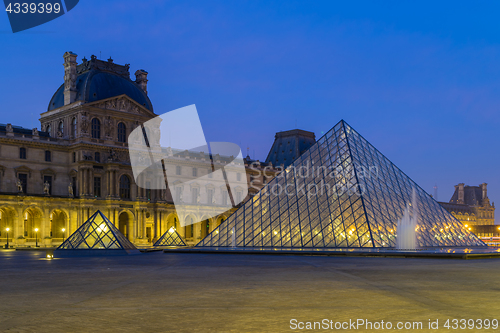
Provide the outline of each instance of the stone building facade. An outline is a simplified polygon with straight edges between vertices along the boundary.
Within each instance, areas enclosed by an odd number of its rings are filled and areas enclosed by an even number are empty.
[[[440,202],[441,205],[463,224],[477,235],[481,237],[497,236],[499,230],[495,225],[495,207],[494,203],[491,203],[487,195],[487,184],[485,183],[475,186],[469,186],[461,183],[455,186],[455,190],[449,202]]]
[[[37,245],[57,246],[99,209],[135,244],[141,246],[149,245],[173,226],[190,245],[196,243],[229,216],[235,208],[215,217],[203,216],[204,192],[201,188],[201,200],[182,218],[203,221],[181,228],[169,190],[149,190],[136,186],[131,168],[126,139],[132,130],[156,116],[147,93],[148,73],[143,70],[135,71],[135,80],[130,80],[129,65],[116,65],[112,59],[102,61],[93,56],[77,65],[77,55],[67,51],[64,55],[64,81],[51,99],[48,108],[40,117],[41,129],[27,129],[9,124],[0,125],[0,243],[4,245],[8,237],[12,246],[31,246]],[[236,178],[244,185],[246,181],[253,190],[249,191],[249,196],[281,170],[269,164],[246,160],[246,174]],[[193,159],[190,164],[182,167],[187,169],[197,168],[197,160]],[[200,169],[200,175],[210,170]],[[265,167],[267,180],[264,175]]]

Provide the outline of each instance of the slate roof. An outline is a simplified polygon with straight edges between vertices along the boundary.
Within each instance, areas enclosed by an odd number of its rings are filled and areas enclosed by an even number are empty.
[[[273,145],[266,159],[266,163],[272,162],[273,165],[278,166],[282,164],[286,167],[290,165],[293,161],[299,157],[312,146],[316,142],[314,133],[298,129],[276,133]]]
[[[480,186],[466,186],[468,185],[464,186],[464,203],[465,205],[476,206],[481,206],[482,204],[482,190]],[[450,200],[450,203],[458,204],[458,188],[456,188],[455,191]]]
[[[153,106],[147,94],[142,90],[138,84],[130,79],[129,64],[123,65],[114,64],[111,59],[108,61],[97,60],[94,55],[89,62],[84,58],[82,64],[77,66],[77,75],[76,88],[77,90],[76,101],[82,101],[88,103],[113,97],[125,94],[132,99],[149,110],[153,112]],[[54,94],[49,103],[48,107],[48,111],[64,106],[64,84],[62,84]]]

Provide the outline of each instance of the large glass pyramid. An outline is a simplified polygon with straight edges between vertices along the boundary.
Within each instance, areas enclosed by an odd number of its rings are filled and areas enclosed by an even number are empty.
[[[384,248],[396,246],[397,222],[402,216],[405,208],[411,201],[413,188],[415,189],[419,214],[416,233],[418,247],[465,246],[487,246],[467,229],[413,181],[344,121],[340,121],[313,146],[199,243],[197,247],[274,247],[297,248],[354,248],[367,247]]]
[[[183,241],[181,237],[177,232],[174,227],[172,227],[167,231],[155,242],[153,246],[186,246],[185,242]]]
[[[57,250],[107,250],[111,249],[128,250],[135,250],[136,248],[109,220],[105,215],[98,210],[81,226],[59,246]]]

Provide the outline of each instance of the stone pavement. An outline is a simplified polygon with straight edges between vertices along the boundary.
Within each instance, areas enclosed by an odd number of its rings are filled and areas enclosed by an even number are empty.
[[[450,331],[442,327],[447,319],[500,319],[499,285],[500,259],[467,260],[321,257],[302,256],[207,254],[180,254],[156,252],[131,256],[109,257],[86,257],[45,260],[43,252],[34,252],[2,250],[0,254],[0,332],[279,332],[308,331],[290,329],[290,320],[295,318],[299,322],[330,320],[334,323],[360,319],[378,322],[421,321],[425,332],[432,331],[427,328],[429,319],[439,319],[440,329],[433,332]],[[466,332],[486,331],[474,329]]]

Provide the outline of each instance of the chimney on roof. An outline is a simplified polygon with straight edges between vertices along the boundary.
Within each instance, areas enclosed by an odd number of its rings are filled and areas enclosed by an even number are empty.
[[[147,84],[148,80],[147,78],[148,72],[142,69],[135,71],[136,80],[135,82],[140,86],[143,91],[147,94]]]
[[[482,190],[482,200],[488,199],[487,198],[487,183],[482,183],[480,186]]]
[[[458,204],[464,204],[464,183],[461,183],[457,185],[456,184],[455,188],[458,188]]]
[[[76,71],[77,63],[76,61],[77,55],[72,52],[66,52],[64,55],[64,67],[65,71],[64,78],[64,105],[70,104],[76,101],[76,96],[77,92],[76,87],[76,81],[77,75]]]

